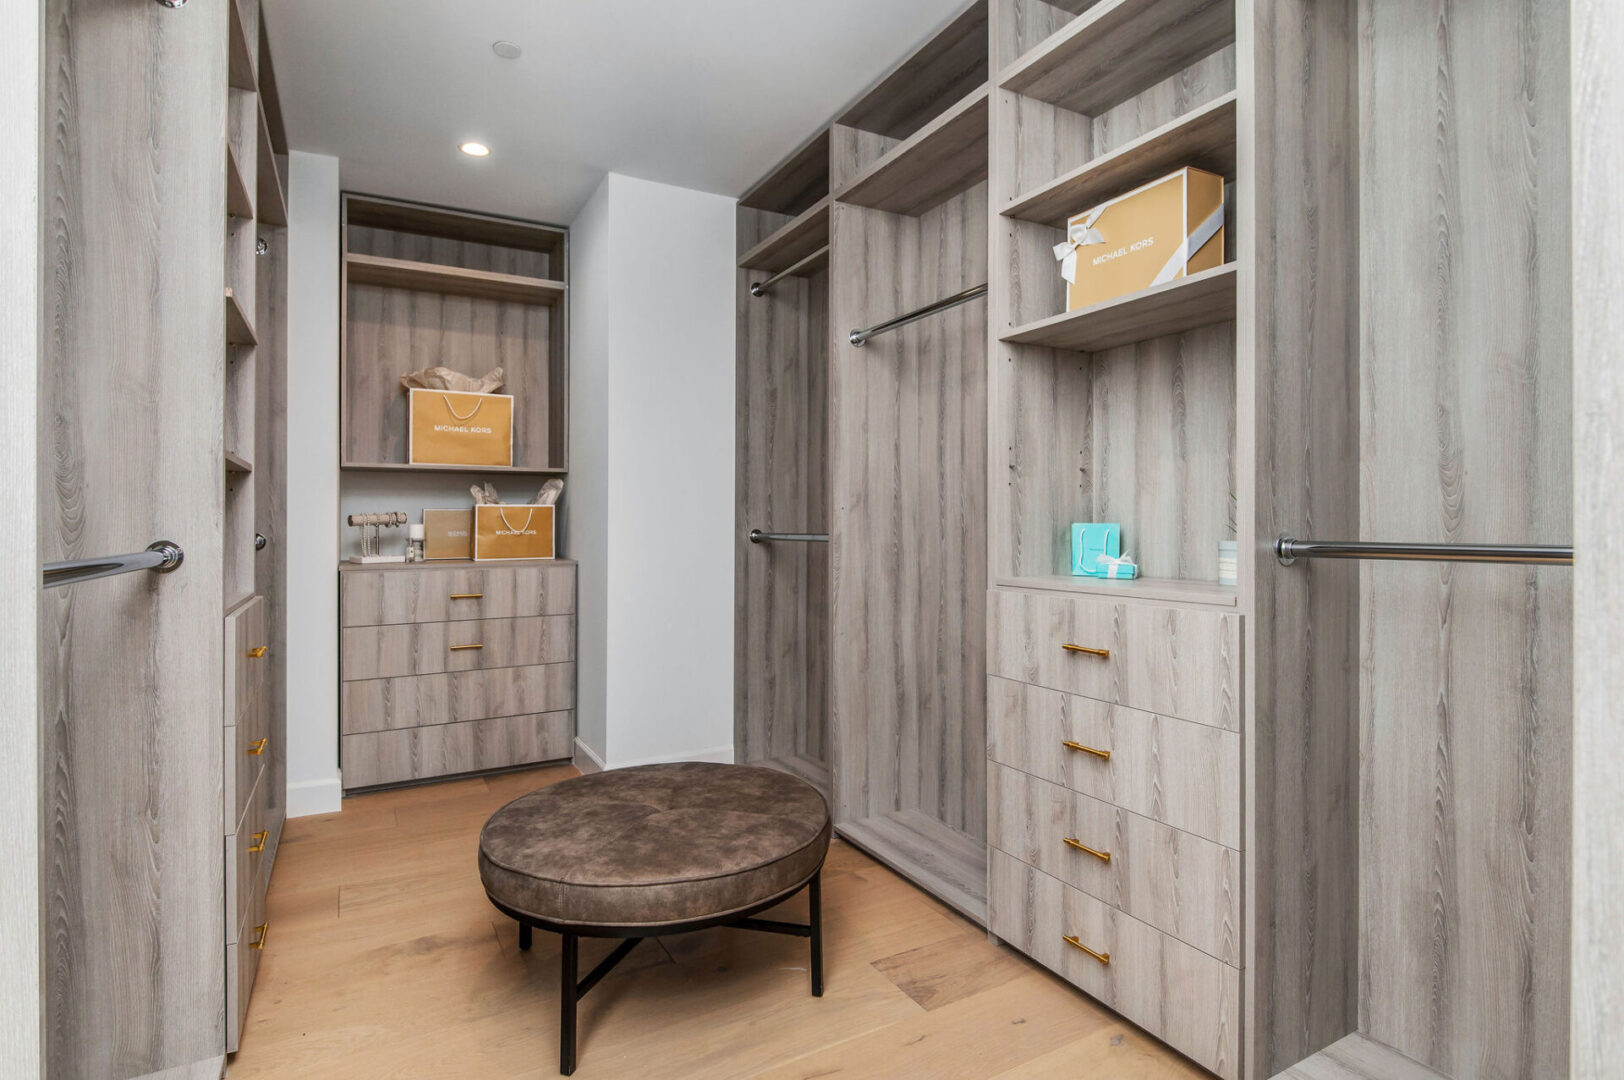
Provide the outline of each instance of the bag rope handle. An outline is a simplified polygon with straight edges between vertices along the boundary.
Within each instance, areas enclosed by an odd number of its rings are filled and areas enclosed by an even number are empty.
[[[442,399],[451,415],[460,422],[465,422],[473,418],[484,404],[483,400],[477,401],[472,411],[465,415],[459,415],[451,403],[448,395],[442,393]]]
[[[519,533],[524,530],[514,528],[509,520],[505,509],[499,509],[499,515],[501,519],[511,532]],[[528,529],[534,516],[534,507],[529,510],[523,529]]]

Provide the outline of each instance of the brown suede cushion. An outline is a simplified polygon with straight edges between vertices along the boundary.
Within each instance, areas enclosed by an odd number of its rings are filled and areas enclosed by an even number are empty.
[[[831,828],[828,807],[815,788],[787,774],[761,767],[688,762],[621,769],[568,780],[521,797],[496,812],[485,825],[480,840],[479,867],[488,896],[510,911],[553,923],[623,928],[703,919],[742,911],[798,888],[819,868],[827,850]]]

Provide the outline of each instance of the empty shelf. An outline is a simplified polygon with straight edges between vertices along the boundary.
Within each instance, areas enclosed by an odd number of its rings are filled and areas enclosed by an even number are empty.
[[[920,811],[903,809],[837,825],[836,830],[842,837],[982,926],[986,924],[986,885],[987,859],[985,842],[960,832]]]
[[[1142,600],[1234,607],[1238,604],[1238,588],[1212,582],[1159,578],[1139,578],[1128,580],[1114,580],[1066,575],[1042,576],[1002,576],[995,579],[995,584],[1004,587],[1068,592],[1111,597],[1125,597]]]
[[[852,179],[836,197],[837,201],[864,207],[915,216],[986,179],[988,172],[988,121],[990,88],[986,83],[911,136],[892,148],[879,160]]]
[[[1105,0],[1087,10],[1003,71],[1000,86],[1085,115],[1096,115],[1175,74],[1235,40],[1235,0]]]
[[[1236,265],[1231,263],[1120,298],[1018,327],[1000,337],[1004,342],[1083,351],[1098,351],[1232,320],[1236,317]]]
[[[247,459],[227,450],[224,454],[224,465],[227,472],[242,474],[247,474],[253,471],[251,463]]]
[[[257,338],[251,323],[231,289],[227,288],[225,292],[226,336],[227,343],[232,345],[253,346],[257,344]]]
[[[243,219],[252,219],[254,215],[253,201],[236,155],[228,143],[226,151],[226,182],[227,194],[226,205],[228,217]]]
[[[1230,92],[1014,200],[1000,212],[1005,216],[1062,227],[1070,217],[1185,166],[1204,169],[1233,180],[1236,164],[1236,93]]]
[[[254,53],[241,12],[239,0],[227,0],[229,15],[229,50],[228,83],[231,88],[249,91],[258,90]]]
[[[738,265],[743,268],[776,272],[794,265],[829,243],[831,198],[826,195],[807,210],[786,224],[740,257]]]
[[[257,189],[258,195],[257,210],[259,223],[275,226],[285,226],[288,220],[286,202],[272,144],[270,139],[268,122],[262,105],[258,113],[258,180]]]
[[[1316,1054],[1278,1074],[1273,1080],[1447,1080],[1443,1075],[1360,1033],[1354,1032]]]
[[[541,305],[557,304],[565,294],[566,286],[562,282],[516,275],[362,254],[349,254],[344,261],[350,284],[373,285]]]

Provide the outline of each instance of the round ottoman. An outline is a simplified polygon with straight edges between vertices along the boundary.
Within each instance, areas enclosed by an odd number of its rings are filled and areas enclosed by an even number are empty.
[[[826,802],[814,787],[788,774],[761,767],[689,762],[628,768],[571,779],[518,798],[493,814],[480,834],[479,869],[488,897],[497,908],[519,922],[520,948],[528,949],[534,928],[562,934],[561,1071],[567,1076],[575,1070],[576,1002],[644,938],[723,926],[810,937],[812,993],[822,996],[822,972],[819,877],[832,827]],[[576,982],[579,936],[628,938],[584,979]],[[809,890],[809,925],[752,918],[805,888]]]

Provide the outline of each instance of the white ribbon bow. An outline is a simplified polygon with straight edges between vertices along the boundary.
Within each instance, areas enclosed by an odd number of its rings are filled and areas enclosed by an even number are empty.
[[[1083,221],[1073,224],[1069,227],[1067,241],[1054,246],[1054,256],[1061,264],[1061,274],[1064,280],[1071,284],[1076,284],[1077,249],[1082,246],[1101,244],[1105,242],[1100,232],[1093,226],[1105,207],[1097,207],[1089,213]]]
[[[1131,555],[1125,554],[1118,557],[1113,557],[1103,554],[1097,557],[1096,566],[1105,572],[1105,576],[1109,578],[1117,578],[1121,570],[1137,568]]]

